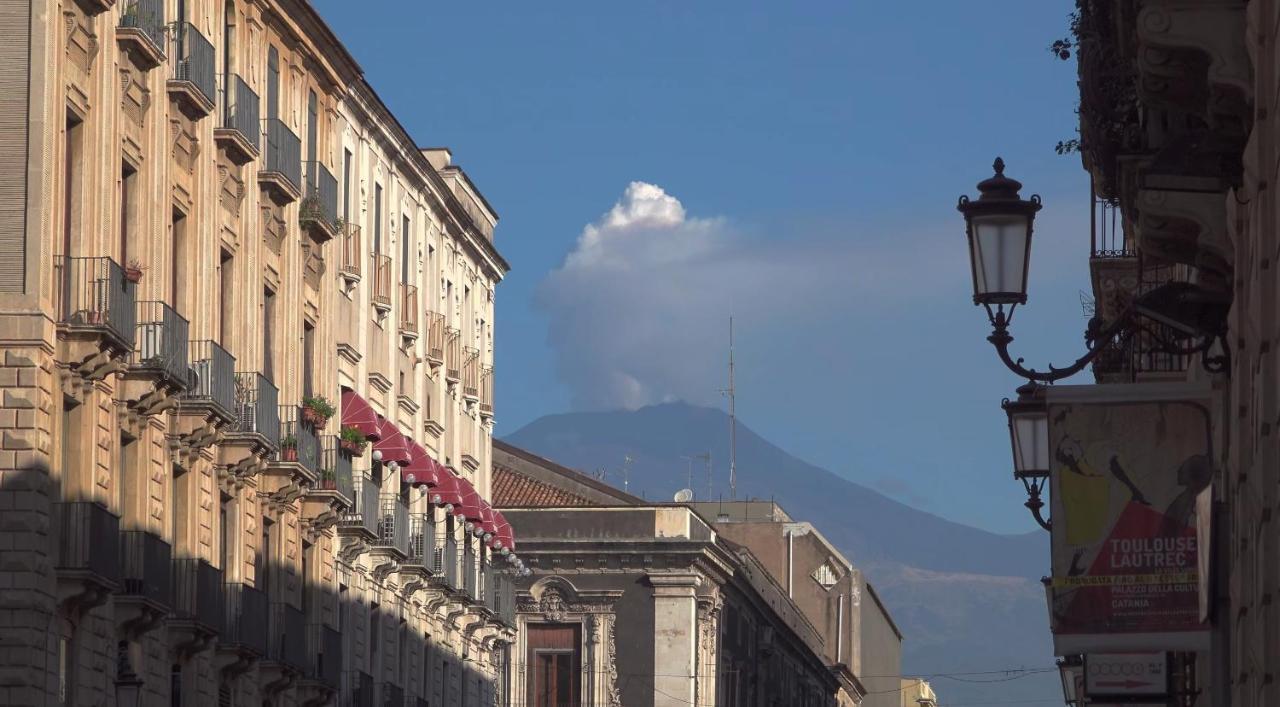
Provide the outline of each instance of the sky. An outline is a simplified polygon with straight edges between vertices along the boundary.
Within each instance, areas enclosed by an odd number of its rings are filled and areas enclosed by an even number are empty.
[[[421,145],[446,145],[500,214],[495,243],[513,268],[498,289],[495,329],[497,435],[507,434],[547,413],[632,407],[675,399],[724,407],[729,316],[735,317],[737,412],[743,423],[793,454],[929,512],[997,532],[1033,531],[1022,488],[1013,479],[1005,418],[998,403],[1019,385],[985,341],[990,325],[972,302],[963,223],[954,206],[1003,156],[1009,174],[1043,197],[1033,249],[1029,305],[1013,321],[1014,352],[1035,367],[1069,362],[1084,352],[1082,291],[1088,292],[1089,186],[1077,155],[1056,155],[1054,144],[1075,136],[1076,64],[1054,59],[1047,46],[1066,33],[1071,0],[769,2],[507,3],[313,0],[385,102]]]

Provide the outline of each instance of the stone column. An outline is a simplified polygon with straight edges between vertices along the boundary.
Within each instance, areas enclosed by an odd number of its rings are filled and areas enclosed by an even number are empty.
[[[702,580],[696,573],[651,573],[646,577],[653,588],[654,606],[654,707],[676,707],[695,703],[696,685],[698,632],[696,590]]]

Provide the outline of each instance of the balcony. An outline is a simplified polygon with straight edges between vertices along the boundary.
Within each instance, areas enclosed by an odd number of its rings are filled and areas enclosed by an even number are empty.
[[[253,586],[241,583],[226,583],[225,588],[225,630],[219,641],[219,649],[249,657],[264,657],[268,650],[268,603],[266,594]]]
[[[404,693],[401,687],[393,683],[388,682],[384,682],[379,684],[380,707],[401,707],[404,703]]]
[[[390,256],[375,254],[372,257],[372,264],[373,284],[371,298],[374,309],[378,312],[379,317],[384,316],[392,310],[392,273]]]
[[[333,628],[323,624],[312,624],[307,627],[307,646],[309,662],[305,675],[307,680],[316,682],[331,691],[336,691],[341,687],[342,681],[343,653],[343,642],[341,634]]]
[[[258,372],[236,372],[235,377],[234,406],[234,420],[231,430],[233,435],[251,438],[272,452],[280,448],[280,425],[278,401],[278,389],[266,378]]]
[[[479,390],[480,350],[470,347],[465,347],[463,353],[462,383],[463,387],[463,398],[470,404],[476,403],[479,399]]]
[[[136,318],[135,285],[125,278],[123,269],[109,257],[64,257],[57,261],[57,276],[59,291],[59,326],[69,338],[92,340],[98,348],[115,354],[123,354],[133,349],[136,333]],[[79,355],[68,356],[74,360],[85,358]]]
[[[214,110],[217,90],[215,64],[215,51],[212,43],[189,22],[178,22],[173,25],[174,73],[167,85],[168,93],[182,112],[190,119],[197,120],[211,114]]]
[[[186,391],[179,403],[179,410],[184,412],[189,409],[208,412],[222,421],[229,422],[237,420],[237,383],[234,357],[216,342],[211,340],[196,340],[189,343],[190,364]]]
[[[352,505],[340,522],[339,529],[344,535],[354,535],[370,541],[379,536],[379,498],[382,491],[367,471],[359,474],[354,480]]]
[[[436,550],[435,523],[431,514],[421,513],[413,513],[409,519],[409,530],[408,551],[406,559],[403,564],[407,568],[413,568],[425,573],[434,571]]]
[[[352,707],[375,707],[374,700],[374,689],[375,685],[372,676],[362,671],[345,671],[342,676],[342,684],[340,705]]]
[[[1094,301],[1094,314],[1108,322],[1115,320],[1131,303],[1138,284],[1138,256],[1126,234],[1123,214],[1115,201],[1095,198],[1092,202],[1090,267]]]
[[[190,384],[190,370],[188,352],[188,322],[166,303],[161,301],[141,301],[137,303],[135,348],[130,357],[131,369],[141,372],[157,383],[157,387],[182,390]]]
[[[348,288],[361,281],[362,260],[361,241],[361,229],[359,225],[345,220],[342,223],[342,242],[341,259],[339,265],[339,274]]]
[[[461,592],[467,598],[478,603],[481,597],[479,592],[477,572],[478,565],[476,557],[471,549],[471,543],[469,539],[465,546],[460,569],[461,575]]]
[[[299,138],[281,120],[274,118],[263,119],[263,130],[266,146],[264,162],[258,176],[259,184],[270,193],[277,204],[283,206],[298,200],[301,195],[301,144]]]
[[[165,0],[130,0],[126,5],[116,32],[117,43],[126,51],[141,68],[148,69],[156,67],[165,60],[166,36]]]
[[[445,358],[446,380],[450,385],[455,385],[460,381],[462,361],[461,331],[452,327],[446,327],[445,334]]]
[[[255,160],[260,152],[261,123],[259,116],[259,97],[242,77],[232,72],[223,75],[222,90],[222,122],[214,131],[214,139],[234,164],[243,165]]]
[[[127,604],[137,608],[143,623],[151,623],[168,612],[173,603],[171,546],[153,533],[143,531],[124,531],[119,534],[122,577],[121,588],[115,598],[118,613]]]
[[[482,366],[480,377],[480,395],[479,410],[482,418],[489,419],[493,417],[493,399],[494,370],[492,366]]]
[[[401,305],[399,321],[399,333],[405,341],[411,343],[417,339],[419,334],[418,311],[418,288],[414,285],[402,283],[399,285],[400,291],[400,301]]]
[[[353,462],[350,453],[342,449],[337,435],[323,435],[320,441],[321,446],[319,467],[317,472],[318,480],[313,493],[324,495],[332,495],[340,505],[348,509],[353,508],[354,495]]]
[[[308,668],[305,614],[301,610],[285,602],[275,602],[270,604],[268,660],[283,665],[300,674]]]
[[[381,548],[396,552],[402,559],[408,555],[408,509],[405,501],[399,494],[383,492],[379,495],[378,513],[376,537],[370,545],[375,548]]]
[[[279,444],[275,461],[282,464],[298,464],[313,477],[318,473],[320,466],[320,440],[312,426],[302,421],[301,407],[288,405],[278,407],[279,431]]]
[[[337,212],[338,181],[320,161],[312,160],[307,163],[305,195],[300,206],[299,214],[300,224],[316,244],[322,244],[338,236],[342,230]]]
[[[498,571],[490,568],[489,598],[490,608],[496,616],[509,626],[515,627],[515,587],[511,577],[508,573]]]
[[[54,564],[57,574],[59,602],[67,602],[86,609],[102,604],[110,593],[119,587],[120,579],[119,545],[117,540],[119,531],[119,519],[103,506],[93,502],[54,502],[54,517],[57,524],[57,554]]]
[[[223,631],[225,606],[223,572],[204,560],[191,558],[173,560],[173,584],[175,592],[174,610],[170,622],[171,631],[176,625],[194,634],[207,635],[217,634]]]
[[[1146,327],[1129,338],[1109,343],[1092,363],[1096,381],[1112,383],[1145,380],[1182,380],[1192,358],[1188,355],[1168,351],[1160,343],[1161,339],[1176,340],[1177,334],[1161,323],[1149,322]],[[1136,283],[1130,283],[1131,293],[1125,303],[1171,281],[1190,281],[1193,275],[1187,266],[1166,264],[1148,265],[1146,256],[1136,256]]]
[[[425,325],[427,337],[426,356],[429,365],[434,369],[438,368],[444,363],[446,340],[446,331],[444,315],[428,310],[425,313]]]
[[[452,534],[441,533],[435,548],[433,573],[438,577],[442,577],[445,584],[451,589],[457,589],[459,585],[458,559],[459,555],[456,538]]]

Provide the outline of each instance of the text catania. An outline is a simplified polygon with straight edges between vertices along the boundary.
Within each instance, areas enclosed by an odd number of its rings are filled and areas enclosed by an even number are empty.
[[[1110,540],[1110,568],[1115,569],[1139,569],[1184,568],[1195,562],[1196,552],[1196,539],[1192,537],[1159,537],[1155,538],[1116,539]]]

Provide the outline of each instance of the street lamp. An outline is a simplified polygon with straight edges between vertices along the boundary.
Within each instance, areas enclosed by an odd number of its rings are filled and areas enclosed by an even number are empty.
[[[1027,280],[1034,219],[1042,204],[1038,194],[1025,201],[1020,195],[1021,183],[1004,175],[1004,161],[996,157],[993,176],[978,183],[979,198],[960,197],[957,208],[965,217],[975,305],[984,307],[994,330],[988,337],[1005,366],[1028,381],[1050,383],[1074,375],[1090,364],[1113,340],[1125,341],[1139,331],[1147,334],[1155,350],[1180,355],[1204,354],[1200,363],[1210,372],[1226,372],[1229,368],[1225,321],[1231,298],[1223,294],[1209,291],[1189,282],[1169,282],[1137,296],[1131,305],[1112,322],[1106,323],[1096,316],[1090,320],[1085,335],[1087,353],[1063,368],[1051,366],[1044,372],[1024,367],[1022,358],[1014,359],[1007,350],[1014,339],[1008,331],[1015,308],[1027,302]],[[1216,342],[1221,348],[1216,355],[1208,355]],[[1153,328],[1145,319],[1164,326]]]
[[[1041,527],[1046,530],[1051,530],[1051,521],[1045,519],[1042,514],[1044,503],[1041,499],[1041,494],[1049,477],[1050,469],[1048,412],[1044,397],[1044,387],[1033,383],[1028,383],[1018,388],[1017,400],[1004,399],[1001,404],[1007,415],[1014,463],[1014,478],[1023,482],[1028,498],[1025,504]]]

